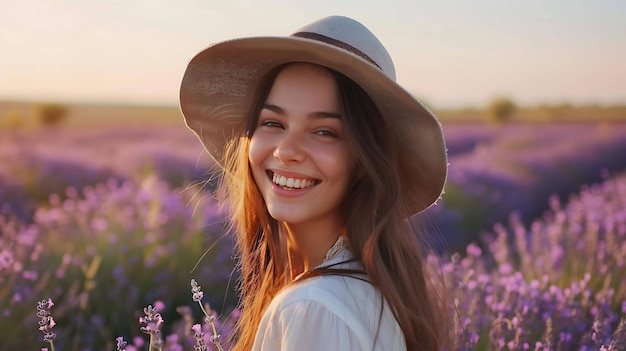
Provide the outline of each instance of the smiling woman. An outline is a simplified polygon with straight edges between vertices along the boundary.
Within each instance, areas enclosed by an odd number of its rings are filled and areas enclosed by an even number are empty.
[[[181,86],[181,107],[188,125],[194,130],[223,172],[221,195],[230,208],[233,228],[238,240],[242,313],[234,341],[234,350],[437,350],[451,346],[454,340],[448,296],[422,255],[429,249],[422,235],[412,230],[406,218],[428,208],[440,197],[447,172],[447,156],[439,123],[431,113],[395,82],[395,71],[390,56],[375,36],[365,26],[349,18],[333,16],[314,22],[288,37],[243,38],[212,45],[190,61]]]

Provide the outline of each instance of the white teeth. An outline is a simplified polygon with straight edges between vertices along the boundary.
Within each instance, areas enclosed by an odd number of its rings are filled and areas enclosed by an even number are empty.
[[[310,180],[302,179],[286,178],[285,176],[281,176],[274,174],[272,180],[272,182],[280,186],[287,188],[305,188],[314,185],[314,181]]]

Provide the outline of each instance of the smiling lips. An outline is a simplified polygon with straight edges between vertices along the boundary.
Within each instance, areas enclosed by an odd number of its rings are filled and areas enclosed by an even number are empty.
[[[312,179],[288,178],[275,173],[272,173],[271,175],[273,183],[282,187],[289,190],[298,189],[302,189],[316,185],[320,181]]]

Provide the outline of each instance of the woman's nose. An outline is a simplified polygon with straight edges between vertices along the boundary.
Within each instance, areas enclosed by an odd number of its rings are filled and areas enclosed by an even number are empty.
[[[274,150],[273,155],[278,160],[283,164],[295,163],[302,162],[306,158],[306,154],[304,146],[304,137],[301,135],[296,135],[296,133],[284,133],[284,135],[279,142]]]

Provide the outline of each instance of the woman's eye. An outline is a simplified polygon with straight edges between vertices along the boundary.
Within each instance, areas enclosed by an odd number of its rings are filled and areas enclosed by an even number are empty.
[[[315,132],[315,134],[323,136],[336,137],[337,137],[337,135],[334,131],[330,130],[322,129],[324,130],[319,130]]]
[[[261,126],[264,126],[272,128],[282,128],[282,125],[278,122],[271,120],[266,120],[261,123]]]

